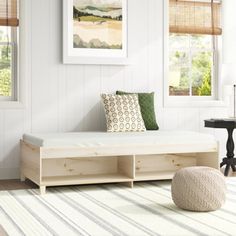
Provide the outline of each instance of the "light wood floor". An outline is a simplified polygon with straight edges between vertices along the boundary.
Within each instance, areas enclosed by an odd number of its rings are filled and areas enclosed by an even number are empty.
[[[30,181],[28,180],[24,181],[26,182],[22,182],[19,180],[0,180],[0,191],[7,190],[13,190],[24,189],[28,189],[37,188],[37,185],[36,185]]]
[[[38,186],[31,182],[32,181],[27,180],[24,182],[19,181],[21,180],[0,180],[0,191],[7,190],[12,190],[23,189],[27,189],[38,188]],[[230,171],[229,176],[230,177],[236,177],[236,172],[232,173],[234,172]],[[224,168],[222,168],[221,170],[222,174],[224,172]]]

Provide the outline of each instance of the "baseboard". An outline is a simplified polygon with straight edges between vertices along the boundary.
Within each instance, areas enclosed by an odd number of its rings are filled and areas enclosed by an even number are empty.
[[[11,179],[19,179],[20,177],[20,169],[18,168],[0,168],[0,180]]]

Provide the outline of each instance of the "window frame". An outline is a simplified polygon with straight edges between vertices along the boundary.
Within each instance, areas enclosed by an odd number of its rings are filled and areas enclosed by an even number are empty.
[[[213,106],[220,107],[226,107],[228,103],[224,101],[227,99],[223,97],[222,93],[222,89],[220,89],[220,73],[221,67],[220,69],[221,61],[221,41],[218,37],[214,36],[213,40],[216,45],[214,56],[213,54],[214,72],[213,70],[214,77],[212,81],[213,94],[209,97],[210,96],[169,96],[169,80],[168,76],[169,72],[169,34],[170,36],[169,29],[169,1],[163,0],[164,21],[163,30],[163,61],[164,59],[163,67],[163,71],[164,75],[163,78],[163,92],[164,90],[163,97],[163,106],[166,107],[215,107]]]
[[[211,52],[212,54],[212,68],[211,75],[212,73],[211,82],[211,95],[209,96],[204,96],[184,95],[180,96],[176,95],[169,95],[169,78],[167,78],[168,80],[168,96],[171,98],[182,100],[186,100],[187,99],[195,101],[204,100],[215,100],[217,96],[217,87],[219,63],[218,60],[219,59],[218,54],[218,41],[216,36],[212,36],[212,49],[205,49],[207,50],[193,48],[189,47],[183,48],[177,48],[169,49],[169,54],[172,50],[173,52],[178,50],[181,52],[186,52],[189,56],[189,64],[188,68],[191,70],[192,65],[191,62],[193,58],[194,53],[201,52]],[[189,40],[190,40],[191,35],[183,34],[181,35],[187,35]],[[192,89],[191,82],[189,88],[191,92]],[[169,57],[168,59],[168,65],[169,63]]]
[[[15,86],[14,100],[4,101],[0,101],[0,110],[9,109],[23,109],[27,108],[30,104],[29,94],[30,96],[29,90],[31,82],[31,32],[31,9],[32,5],[31,1],[24,0],[20,0],[18,6],[19,6],[18,10],[20,26],[19,24],[18,28],[16,36],[18,41],[16,52],[17,50],[17,54],[15,58],[17,58],[17,71],[14,73],[17,73],[17,78]]]

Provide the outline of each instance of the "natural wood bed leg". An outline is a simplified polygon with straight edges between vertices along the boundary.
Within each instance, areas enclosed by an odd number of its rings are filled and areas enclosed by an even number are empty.
[[[24,182],[26,179],[24,175],[24,174],[21,173],[20,178],[21,182]]]
[[[46,194],[46,186],[41,186],[39,187],[40,191],[40,195]]]

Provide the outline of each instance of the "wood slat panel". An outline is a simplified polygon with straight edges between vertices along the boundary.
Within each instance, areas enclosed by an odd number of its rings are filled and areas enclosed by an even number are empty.
[[[191,166],[195,166],[197,163],[196,158],[196,154],[190,154],[192,153],[184,155],[185,154],[177,154],[169,155],[171,154],[161,155],[141,155],[143,156],[136,155],[135,165],[136,169],[136,175],[140,174],[138,173],[155,172],[170,171],[175,172],[179,169],[185,167]]]
[[[25,144],[22,140],[21,145],[21,172],[22,178],[25,177],[29,178],[30,180],[39,185],[40,184],[41,176],[41,166],[40,153],[40,149],[31,145],[27,144]]]
[[[117,173],[117,157],[104,157],[94,158],[96,157],[91,158],[87,157],[88,158],[73,158],[51,159],[44,159],[42,163],[43,171],[42,170],[42,175],[43,177],[54,176],[73,176],[77,175],[81,176],[85,175],[102,174],[106,173],[107,174]]]

